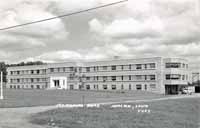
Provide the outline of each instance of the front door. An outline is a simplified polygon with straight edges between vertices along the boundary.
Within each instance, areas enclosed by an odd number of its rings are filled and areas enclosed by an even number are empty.
[[[165,94],[178,94],[178,85],[165,85]]]

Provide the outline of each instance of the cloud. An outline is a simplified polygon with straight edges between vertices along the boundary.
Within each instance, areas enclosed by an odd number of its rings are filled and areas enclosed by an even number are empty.
[[[166,57],[174,57],[172,56],[187,58],[192,64],[190,65],[198,65],[200,59],[199,55],[200,41],[200,15],[199,2],[196,0],[142,0],[136,1],[130,0],[125,3],[80,14],[66,18],[62,18],[50,21],[0,32],[0,59],[7,60],[10,62],[24,60],[43,60],[51,62],[81,59],[86,60],[97,60],[111,58],[114,56],[118,56],[131,58],[159,56]],[[11,25],[15,25],[41,19],[81,10],[112,2],[116,2],[118,0],[75,0],[71,1],[63,0],[13,0],[0,1],[0,27],[6,27]]]

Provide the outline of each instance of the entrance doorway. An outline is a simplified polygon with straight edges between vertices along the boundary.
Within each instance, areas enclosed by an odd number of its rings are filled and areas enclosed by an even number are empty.
[[[178,85],[165,85],[165,94],[178,94]]]
[[[200,86],[195,86],[195,93],[200,93]]]

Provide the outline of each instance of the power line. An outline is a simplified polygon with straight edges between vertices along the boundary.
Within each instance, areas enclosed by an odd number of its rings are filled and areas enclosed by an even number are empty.
[[[78,14],[94,10],[110,6],[118,4],[129,1],[127,0],[124,0],[116,2],[103,5],[92,8],[90,8],[88,9],[75,12],[62,15],[49,18],[41,20],[30,22],[22,24],[11,26],[3,28],[0,28],[0,31],[5,30],[11,29],[13,28],[25,26],[38,23],[41,22],[43,22],[56,19],[59,18],[67,17],[69,16]]]

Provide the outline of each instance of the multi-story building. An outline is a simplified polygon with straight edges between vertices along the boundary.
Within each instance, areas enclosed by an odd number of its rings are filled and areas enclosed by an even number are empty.
[[[76,89],[93,90],[140,90],[153,92],[163,94],[177,94],[180,89],[188,84],[188,64],[187,60],[178,58],[167,58],[155,57],[153,58],[129,59],[119,59],[99,61],[94,61],[88,62],[84,61],[77,63],[78,62],[55,63],[41,65],[9,67],[7,70],[8,74],[7,79],[8,79],[7,88],[24,89],[67,89],[72,90]]]

